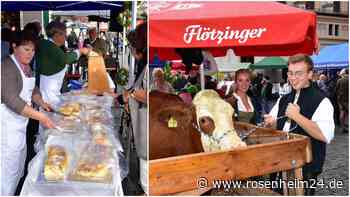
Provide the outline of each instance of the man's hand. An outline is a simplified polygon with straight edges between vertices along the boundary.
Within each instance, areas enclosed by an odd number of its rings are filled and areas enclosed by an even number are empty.
[[[44,127],[49,129],[54,128],[55,128],[55,125],[50,118],[48,118],[45,114],[41,113],[39,120],[40,124],[44,126]]]
[[[50,105],[47,103],[43,102],[40,106],[41,107],[46,111],[49,112],[53,111],[51,105]]]
[[[145,90],[139,89],[141,90],[136,90],[131,94],[130,95],[130,96],[138,101],[143,103],[147,103],[147,92]]]
[[[268,115],[264,115],[264,125],[267,127],[274,127],[272,126],[276,125],[276,120],[273,116],[266,114]]]
[[[285,115],[289,118],[293,120],[295,120],[297,115],[300,113],[300,108],[297,104],[289,103],[286,110]]]
[[[88,55],[90,53],[91,49],[89,48],[84,47],[82,48],[81,49],[80,47],[79,52],[84,55]]]

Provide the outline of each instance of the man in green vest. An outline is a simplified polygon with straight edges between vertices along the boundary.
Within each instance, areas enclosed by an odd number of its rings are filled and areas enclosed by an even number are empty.
[[[48,24],[46,28],[46,33],[49,39],[44,39],[40,40],[38,50],[36,57],[39,75],[40,75],[40,90],[42,95],[45,102],[50,103],[56,103],[59,101],[58,96],[61,94],[60,91],[62,85],[66,70],[66,64],[71,64],[78,60],[79,56],[82,54],[88,54],[91,50],[87,48],[81,48],[72,52],[64,52],[60,47],[64,45],[66,40],[66,25],[58,21],[53,21]]]

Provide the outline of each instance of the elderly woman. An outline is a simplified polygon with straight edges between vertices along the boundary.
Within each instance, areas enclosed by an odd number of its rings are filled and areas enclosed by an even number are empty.
[[[39,121],[42,126],[49,128],[53,128],[54,126],[53,122],[44,114],[32,108],[31,103],[33,101],[44,109],[46,110],[50,110],[50,106],[43,101],[39,89],[35,85],[35,79],[29,65],[34,55],[35,49],[35,42],[34,37],[29,31],[24,31],[19,33],[12,45],[14,53],[1,61],[1,82],[2,86],[1,91],[1,113],[2,117],[1,122],[1,180],[1,195],[14,195],[15,190],[20,179],[23,175],[26,156],[26,129],[28,118],[31,118]]]
[[[255,124],[255,118],[256,114],[254,106],[251,98],[247,93],[250,87],[251,83],[251,72],[247,69],[241,69],[235,72],[235,90],[233,94],[236,100],[234,104],[235,111],[236,113],[236,117],[238,121],[241,121]]]
[[[132,127],[134,136],[134,142],[136,147],[137,155],[139,159],[140,168],[140,183],[143,189],[146,194],[148,193],[147,188],[148,188],[147,183],[148,174],[147,155],[148,155],[147,150],[147,86],[148,82],[147,77],[148,66],[147,65],[148,59],[147,36],[147,23],[142,23],[137,26],[135,30],[130,32],[127,36],[131,51],[137,63],[136,72],[134,79],[135,79],[131,86],[132,87],[130,91],[125,91],[123,95],[124,97],[124,102],[128,104],[132,123]]]
[[[158,68],[154,69],[152,74],[153,78],[153,82],[151,86],[151,90],[156,90],[167,93],[174,93],[175,91],[174,89],[169,82],[166,81],[164,77],[164,73],[162,69],[161,68]]]

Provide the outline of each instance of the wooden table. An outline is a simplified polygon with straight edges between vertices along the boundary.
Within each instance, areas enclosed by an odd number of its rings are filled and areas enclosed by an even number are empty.
[[[244,148],[238,148],[234,150],[191,154],[180,156],[159,159],[150,161],[149,170],[149,175],[150,195],[166,195],[170,194],[191,195],[199,195],[211,189],[213,180],[243,180],[252,177],[283,171],[284,177],[288,179],[296,178],[302,180],[302,166],[312,161],[311,145],[308,137],[295,134],[288,134],[284,132],[266,128],[258,128],[255,132],[249,136],[247,140],[248,146]],[[254,125],[236,122],[235,125],[237,132],[245,132],[254,127]],[[292,189],[284,188],[284,195],[303,195],[303,188]],[[198,180],[207,180],[207,187],[200,189],[198,186]]]

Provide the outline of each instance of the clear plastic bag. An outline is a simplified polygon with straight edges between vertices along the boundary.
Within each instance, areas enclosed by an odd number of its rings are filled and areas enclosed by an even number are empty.
[[[115,179],[115,185],[108,185],[99,183],[77,182],[68,181],[62,182],[54,182],[38,181],[42,175],[43,163],[45,156],[45,151],[43,150],[38,152],[36,156],[30,161],[28,168],[28,174],[24,182],[21,192],[20,196],[51,196],[56,195],[61,196],[66,195],[75,196],[79,195],[90,196],[123,196],[123,192],[120,177],[116,176]]]
[[[54,182],[65,181],[72,163],[75,156],[73,138],[70,139],[66,137],[58,136],[49,136],[45,145],[45,156],[43,166],[43,172],[44,181],[50,182]]]
[[[64,102],[64,103],[58,106],[57,107],[55,110],[58,111],[63,114],[67,117],[71,118],[72,119],[78,118],[80,116],[82,109],[82,105],[78,102]]]
[[[112,122],[112,117],[111,113],[106,110],[102,109],[92,109],[84,111],[84,113],[83,118],[82,118],[87,125],[96,124],[94,123],[99,123],[107,125],[112,125],[113,121]]]
[[[115,131],[111,127],[104,125],[100,123],[93,123],[95,124],[91,124],[89,130],[90,128],[92,139],[92,143],[94,143],[100,145],[110,146],[114,148],[117,152],[123,152],[123,150],[122,146],[120,142],[114,135],[113,131]]]
[[[77,181],[92,182],[110,184],[114,185],[114,178],[116,170],[117,166],[118,162],[116,159],[116,155],[113,148],[109,147],[110,146],[98,145],[93,143],[89,143],[81,154],[78,160],[75,162],[71,172],[69,173],[68,180],[73,181]],[[116,176],[120,176],[119,174]]]
[[[72,119],[68,117],[59,115],[53,115],[52,118],[56,126],[56,129],[62,132],[71,133],[75,133],[84,131],[86,128],[85,124],[82,122],[80,118],[76,118]]]

